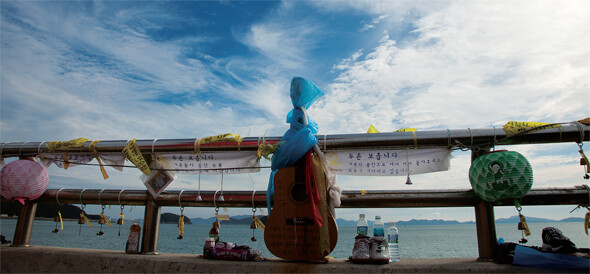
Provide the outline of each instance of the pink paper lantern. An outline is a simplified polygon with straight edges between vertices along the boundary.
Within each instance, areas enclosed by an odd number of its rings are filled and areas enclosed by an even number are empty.
[[[0,194],[7,199],[16,200],[24,204],[25,200],[32,200],[37,198],[43,194],[48,187],[49,179],[49,175],[47,169],[40,163],[30,160],[17,160],[5,165],[0,171]]]

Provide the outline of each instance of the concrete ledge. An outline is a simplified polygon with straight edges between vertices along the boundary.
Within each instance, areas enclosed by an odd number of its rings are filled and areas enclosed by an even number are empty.
[[[570,270],[530,268],[508,265],[502,265],[491,262],[481,262],[473,258],[402,259],[399,263],[392,263],[384,265],[365,265],[353,264],[343,259],[333,259],[326,263],[303,263],[287,262],[274,257],[262,262],[242,261],[224,261],[203,259],[200,255],[188,254],[172,254],[164,253],[155,255],[126,254],[120,251],[80,249],[40,246],[12,247],[3,244],[0,248],[0,273],[36,273],[40,272],[71,273],[89,272],[96,273],[193,273],[463,273],[467,272],[486,273],[567,273],[575,272],[587,273],[587,270]]]

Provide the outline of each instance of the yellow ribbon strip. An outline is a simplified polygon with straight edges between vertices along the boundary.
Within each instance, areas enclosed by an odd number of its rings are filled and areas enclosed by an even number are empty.
[[[412,132],[414,140],[414,145],[417,150],[418,146],[417,143],[416,130],[418,129],[414,128],[403,128],[405,129],[400,129],[395,132]]]
[[[89,139],[83,138],[77,138],[77,139],[66,141],[52,141],[46,144],[46,145],[50,152],[60,149],[78,148],[83,147],[83,146],[85,142],[89,141]]]
[[[80,218],[81,216],[90,227],[94,227],[93,226],[89,219],[85,216],[83,212],[80,213]]]
[[[524,215],[520,214],[519,213],[519,217],[524,227],[524,232],[525,236],[527,236],[531,235],[531,233],[529,229],[527,222],[526,224],[526,219]]]
[[[219,220],[230,220],[230,216],[228,215],[214,214],[216,215],[216,219]]]
[[[91,142],[89,146],[89,151],[93,153],[94,156],[97,160],[99,164],[102,175],[105,180],[109,178],[109,177],[103,165],[98,152],[96,149],[96,144],[101,141],[99,140],[95,140]]]
[[[265,227],[265,226],[263,222],[256,216],[253,216],[252,218],[256,224],[258,228],[260,228],[264,233]]]
[[[367,133],[379,133],[379,131],[371,124],[367,131]]]
[[[585,232],[588,236],[588,231],[590,219],[590,212],[587,212],[585,215],[584,225],[585,231]]]
[[[256,154],[258,158],[264,157],[265,159],[270,161],[272,159],[268,156],[273,153],[280,147],[280,143],[271,144],[267,143],[263,140],[263,141],[259,146]]]
[[[361,194],[361,196],[363,196],[368,192],[365,190],[360,190]]]
[[[129,142],[122,151],[126,158],[128,159],[139,169],[147,176],[149,176],[151,172],[151,171],[136,142],[135,138]]]
[[[121,211],[120,216],[122,220],[121,224],[123,224],[124,221],[122,221],[126,219],[124,213],[122,212]]]
[[[109,227],[112,227],[110,220],[105,216],[104,212],[100,214],[100,216],[104,221],[105,219],[105,221]]]
[[[590,173],[590,162],[582,149],[580,149],[579,152],[584,160],[585,161],[584,166],[585,164],[585,170],[586,174]]]
[[[68,169],[70,164],[68,158],[68,153],[66,152],[64,152],[62,156],[62,160],[64,161],[64,169],[66,170]]]
[[[63,230],[63,220],[61,214],[60,210],[59,212],[58,210],[59,221],[60,219],[61,230]]]
[[[529,133],[548,129],[557,127],[558,129],[562,126],[558,124],[554,124],[535,122],[526,122],[508,121],[503,127],[506,134],[506,137],[510,137],[523,132]]]
[[[203,144],[219,142],[223,142],[234,141],[238,143],[238,151],[240,151],[240,147],[242,140],[243,142],[244,137],[241,137],[239,134],[237,135],[230,133],[227,133],[219,135],[206,137],[197,139],[194,144],[194,152],[200,154],[200,145]]]
[[[184,235],[184,215],[180,215],[179,221],[178,223],[179,235]]]

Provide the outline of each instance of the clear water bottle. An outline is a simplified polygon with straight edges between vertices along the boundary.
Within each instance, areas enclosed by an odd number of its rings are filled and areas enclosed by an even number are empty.
[[[373,225],[373,236],[375,237],[379,237],[383,239],[385,237],[384,232],[384,225],[382,221],[380,216],[375,216],[375,221]]]
[[[357,223],[357,235],[368,235],[368,224],[365,218],[365,214],[359,214],[359,219]]]
[[[395,222],[390,222],[389,224],[387,240],[388,240],[389,254],[391,262],[399,262],[400,258],[399,241],[399,233],[397,227],[395,226]]]

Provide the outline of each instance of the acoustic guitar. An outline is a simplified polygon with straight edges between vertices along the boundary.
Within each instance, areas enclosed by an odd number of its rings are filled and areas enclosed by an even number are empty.
[[[321,226],[314,221],[314,212],[311,197],[307,194],[305,180],[305,163],[306,157],[302,157],[294,166],[283,168],[277,172],[274,179],[275,197],[274,206],[269,216],[264,233],[265,244],[270,252],[276,256],[288,260],[298,261],[321,262],[335,248],[338,236],[338,229],[334,217],[329,210],[326,197],[325,176],[321,169],[314,165],[314,173],[320,198],[318,206],[323,222]],[[319,159],[314,158],[314,162],[319,163]]]

